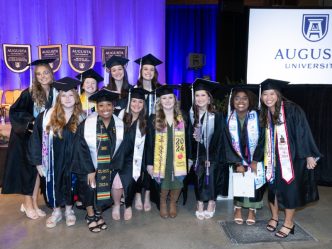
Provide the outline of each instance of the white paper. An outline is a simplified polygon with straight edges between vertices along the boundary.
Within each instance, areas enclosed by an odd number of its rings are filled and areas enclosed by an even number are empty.
[[[255,177],[254,173],[250,172],[245,172],[244,176],[242,173],[233,173],[233,195],[239,197],[254,197],[255,195]]]

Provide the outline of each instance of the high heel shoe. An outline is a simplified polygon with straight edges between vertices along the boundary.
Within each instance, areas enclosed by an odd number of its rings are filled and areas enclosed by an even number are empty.
[[[250,208],[249,207],[249,212],[252,211],[254,212],[254,219],[247,218],[246,223],[248,225],[254,225],[256,222],[255,218],[256,214],[256,209]],[[248,216],[249,218],[249,213]]]
[[[273,226],[269,224],[267,224],[266,229],[271,232],[274,232],[276,229],[279,223],[278,220],[276,220],[272,218],[271,218],[268,223],[271,221],[275,221],[276,222],[276,226]]]
[[[234,206],[234,222],[237,224],[242,225],[243,223],[243,218],[241,217],[242,218],[235,218],[235,213],[237,209],[240,209],[241,211],[242,207]],[[241,215],[242,217],[242,213]]]
[[[281,231],[282,227],[275,235],[275,236],[280,238],[284,238],[288,237],[289,234],[294,234],[295,232],[295,223],[291,228],[287,227],[284,225],[281,226],[287,229],[288,229],[289,232],[287,233]]]
[[[215,210],[216,206],[215,201],[214,203],[213,210],[211,211],[206,210],[204,211],[204,215],[205,219],[209,219],[213,218],[214,214],[215,214]]]
[[[46,213],[42,210],[38,208],[34,210],[36,211],[36,212],[39,217],[45,217],[46,215]]]
[[[23,213],[25,213],[25,215],[29,218],[34,220],[39,218],[39,217],[35,210],[34,209],[30,210],[28,210],[25,208],[23,202],[20,207],[20,211]]]
[[[118,220],[116,221],[120,220],[120,204],[118,205],[114,205],[112,209],[112,216],[113,220]]]
[[[205,216],[204,213],[204,209],[203,211],[204,207],[204,203],[202,202],[198,202],[197,205],[197,209],[195,213],[195,214],[197,218],[197,219],[202,220],[204,220]]]

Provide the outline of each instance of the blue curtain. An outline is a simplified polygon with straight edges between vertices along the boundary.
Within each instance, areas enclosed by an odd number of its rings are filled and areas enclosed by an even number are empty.
[[[212,80],[216,80],[216,52],[218,5],[167,5],[166,10],[166,82],[170,84],[189,83],[193,82],[196,77],[201,77],[206,75],[210,76]],[[200,70],[196,71],[187,69],[187,57],[189,53],[202,53],[206,55],[206,65]]]
[[[96,46],[96,60],[95,69],[102,74],[101,55],[101,46],[128,46],[128,54],[130,61],[127,68],[129,78],[131,83],[136,83],[139,66],[132,61],[148,53],[152,53],[165,62],[165,0],[66,0],[49,1],[41,0],[0,0],[0,41],[1,45],[0,52],[1,63],[0,68],[0,89],[6,90],[11,89],[24,88],[29,85],[29,71],[19,74],[11,72],[6,66],[3,60],[2,43],[31,44],[32,61],[38,59],[37,45],[58,44],[63,44],[63,59],[61,68],[55,75],[56,79],[66,76],[73,76],[77,74],[69,67],[67,59],[67,44],[73,44],[92,45]],[[160,82],[165,82],[165,63],[158,67]]]

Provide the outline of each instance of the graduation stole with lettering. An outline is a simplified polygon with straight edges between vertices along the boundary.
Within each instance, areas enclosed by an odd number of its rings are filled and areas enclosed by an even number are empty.
[[[132,175],[135,181],[138,179],[141,173],[141,169],[143,154],[144,150],[145,138],[147,136],[143,135],[143,137],[139,128],[139,121],[138,119],[136,126],[135,140],[133,158],[133,168]]]
[[[56,207],[55,191],[54,176],[54,161],[53,140],[53,136],[54,134],[51,128],[48,134],[47,130],[46,132],[46,127],[50,121],[51,116],[54,109],[55,108],[52,108],[48,110],[45,110],[43,117],[42,132],[42,163],[43,169],[42,169],[45,175],[46,181],[46,198],[48,202],[51,207]]]
[[[183,176],[187,175],[186,162],[186,156],[185,133],[185,127],[183,119],[181,115],[179,117],[179,121],[178,125],[174,128],[174,122],[173,125],[173,166],[172,177]],[[165,178],[166,161],[167,151],[167,141],[168,137],[167,130],[166,126],[165,129],[161,131],[156,130],[155,139],[154,162],[154,166],[153,175],[159,183],[161,179]]]
[[[238,117],[236,111],[232,111],[228,117],[228,129],[230,133],[232,142],[232,146],[235,151],[242,160],[242,164],[248,166],[252,162],[252,158],[254,153],[257,146],[259,135],[259,121],[258,116],[256,111],[251,111],[246,114],[247,130],[247,139],[246,144],[248,157],[243,156],[243,152],[241,150],[239,131],[238,122]],[[257,174],[255,177],[255,188],[258,189],[265,184],[265,177],[264,166],[262,162],[257,162]],[[251,171],[251,168],[249,166],[248,171]]]
[[[294,178],[294,173],[288,138],[287,126],[286,121],[284,107],[284,102],[282,102],[280,111],[279,118],[281,124],[273,126],[270,117],[270,122],[268,122],[268,127],[266,128],[265,143],[264,159],[264,163],[266,167],[266,178],[268,182],[273,181],[275,176],[276,157],[275,150],[277,146],[281,171],[282,178],[288,185],[292,182]]]

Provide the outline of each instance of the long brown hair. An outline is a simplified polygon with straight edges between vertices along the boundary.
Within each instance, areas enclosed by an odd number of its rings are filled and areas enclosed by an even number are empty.
[[[215,113],[216,112],[216,108],[215,108],[212,94],[208,91],[206,91],[206,92],[210,98],[210,102],[207,107],[207,111],[211,113]],[[195,104],[193,105],[194,119],[194,124],[192,125],[196,126],[199,122],[199,109],[197,105]]]
[[[61,101],[61,91],[56,98],[56,102],[54,106],[54,109],[51,115],[50,121],[46,127],[46,131],[49,132],[51,128],[52,129],[54,133],[54,135],[60,137],[58,138],[62,138],[62,135],[63,129],[66,125],[65,112],[62,106]],[[81,101],[80,100],[79,95],[77,91],[73,89],[74,90],[69,90],[74,93],[74,97],[75,101],[74,108],[72,116],[70,120],[69,129],[71,132],[75,133],[80,122],[80,118],[83,114]]]
[[[122,98],[126,98],[128,95],[128,93],[130,86],[128,79],[128,75],[125,67],[121,65],[123,69],[124,73],[124,74],[121,91],[120,96]],[[110,71],[109,73],[110,77],[109,78],[109,84],[107,86],[108,89],[113,91],[117,91],[117,87],[115,83],[115,79],[112,76]]]
[[[32,87],[30,91],[32,96],[32,100],[35,102],[38,107],[42,107],[46,105],[47,99],[46,94],[43,88],[40,83],[37,79],[36,74],[37,69],[41,67],[44,67],[51,73],[52,77],[51,84],[54,80],[54,77],[52,69],[49,64],[40,64],[35,66],[33,79],[32,82]]]
[[[281,106],[282,101],[287,99],[283,97],[281,93],[277,90],[274,89],[275,92],[278,98],[276,103],[275,106],[275,112],[271,115],[272,121],[274,125],[278,125],[282,123],[281,122],[279,118]],[[268,127],[268,121],[269,121],[268,117],[269,113],[268,108],[261,99],[261,108],[259,120],[260,120],[260,125],[263,127]]]
[[[158,98],[156,104],[156,116],[154,122],[154,123],[156,130],[161,131],[163,131],[167,126],[166,116],[164,112],[163,108],[161,104],[160,98]],[[173,109],[174,117],[174,122],[173,126],[177,126],[181,120],[180,117],[182,117],[182,114],[180,110],[180,103],[177,99],[175,95],[173,94],[175,100],[174,111]]]
[[[138,118],[139,124],[139,128],[142,136],[146,134],[147,123],[146,116],[146,105],[144,100],[143,104],[143,108],[139,114]],[[133,116],[131,111],[130,109],[129,113],[125,112],[123,119],[124,125],[125,123],[126,131],[128,131],[132,123]]]

